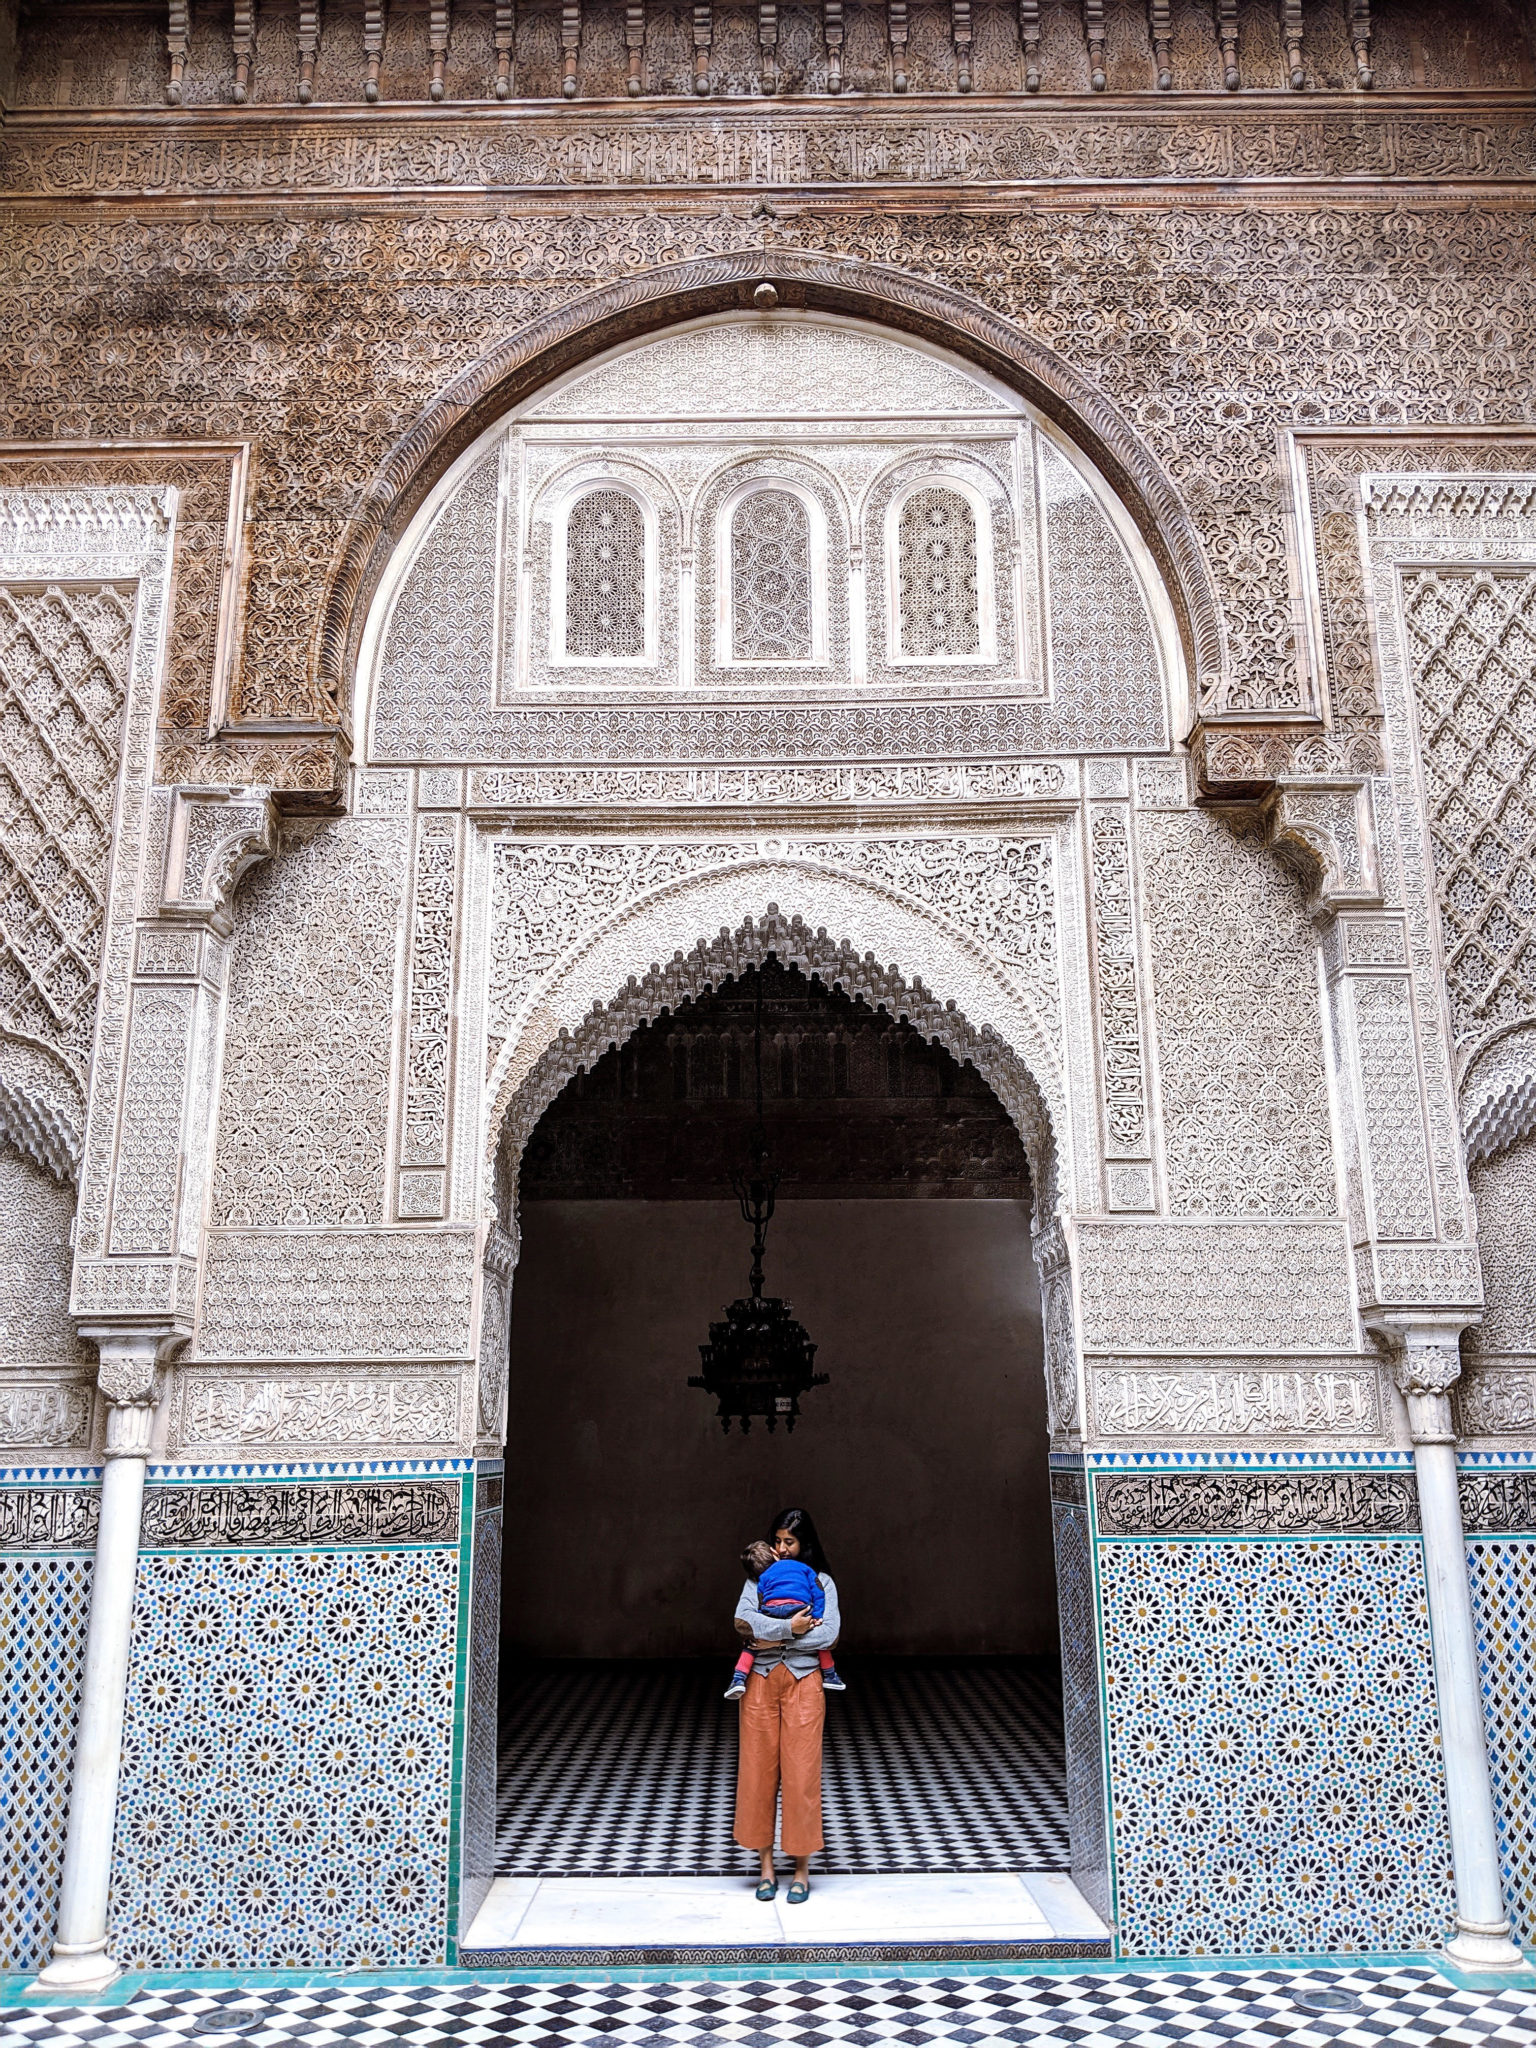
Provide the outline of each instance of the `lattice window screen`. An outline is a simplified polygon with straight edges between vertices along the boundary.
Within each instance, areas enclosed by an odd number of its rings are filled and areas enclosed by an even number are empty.
[[[585,494],[571,509],[567,528],[565,654],[584,659],[637,658],[645,655],[645,538],[643,513],[637,503],[623,492],[600,490]]]
[[[901,652],[910,657],[962,657],[979,655],[981,645],[977,537],[973,508],[960,493],[939,486],[915,491],[902,506],[898,530],[900,638]]]
[[[812,658],[813,646],[809,518],[803,502],[790,491],[767,490],[751,492],[736,508],[731,528],[732,658],[742,662],[806,661]]]
[[[1493,1025],[1536,1012],[1536,571],[1421,571],[1404,577],[1403,605],[1420,720],[1421,746],[1451,1003],[1457,1036],[1464,1040]]]

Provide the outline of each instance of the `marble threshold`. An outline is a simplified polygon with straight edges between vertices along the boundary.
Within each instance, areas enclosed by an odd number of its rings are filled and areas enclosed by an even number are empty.
[[[789,1905],[787,1871],[771,1904],[755,1899],[752,1879],[733,1876],[498,1878],[458,1947],[461,1966],[535,1966],[557,1961],[788,1960],[834,1951],[850,1960],[1103,1956],[1110,1953],[1110,1933],[1069,1877],[1059,1874],[813,1875],[811,1897],[799,1905]]]

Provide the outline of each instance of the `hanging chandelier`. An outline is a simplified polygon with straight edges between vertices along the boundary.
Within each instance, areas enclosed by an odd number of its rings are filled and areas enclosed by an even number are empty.
[[[780,1174],[771,1161],[763,1117],[762,1062],[763,969],[758,968],[754,1016],[755,1119],[744,1167],[731,1177],[742,1216],[753,1232],[749,1295],[728,1305],[724,1320],[710,1323],[709,1340],[700,1346],[702,1370],[687,1383],[716,1397],[721,1430],[728,1434],[735,1420],[748,1433],[753,1417],[764,1417],[771,1432],[782,1419],[789,1431],[795,1427],[801,1394],[828,1381],[828,1374],[813,1371],[816,1346],[785,1300],[763,1296],[763,1261],[768,1223],[773,1215]]]

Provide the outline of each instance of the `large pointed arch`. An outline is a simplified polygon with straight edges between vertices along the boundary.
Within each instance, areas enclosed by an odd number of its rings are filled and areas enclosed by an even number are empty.
[[[345,533],[319,621],[312,656],[319,691],[350,717],[348,694],[372,598],[415,513],[452,464],[493,423],[546,384],[616,346],[710,314],[751,309],[765,285],[785,307],[853,316],[942,346],[1017,391],[1057,424],[1095,464],[1121,497],[1167,588],[1197,702],[1214,700],[1225,660],[1223,632],[1213,582],[1192,520],[1170,477],[1103,394],[1052,350],[974,299],[904,273],[849,259],[779,250],[750,249],[667,264],[573,299],[517,331],[453,379],[388,453]]]

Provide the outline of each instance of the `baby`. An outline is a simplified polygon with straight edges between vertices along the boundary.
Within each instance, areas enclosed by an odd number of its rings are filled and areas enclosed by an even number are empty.
[[[797,1559],[780,1559],[772,1545],[761,1539],[748,1544],[742,1554],[742,1565],[757,1584],[759,1611],[785,1620],[808,1608],[817,1622],[825,1613],[825,1597],[818,1576],[810,1566]],[[728,1700],[741,1700],[756,1657],[750,1644],[740,1655],[724,1697]],[[818,1652],[824,1690],[841,1692],[847,1689],[836,1669],[831,1648]]]

